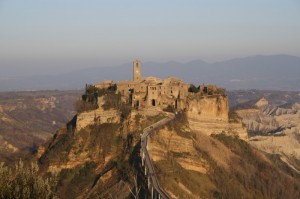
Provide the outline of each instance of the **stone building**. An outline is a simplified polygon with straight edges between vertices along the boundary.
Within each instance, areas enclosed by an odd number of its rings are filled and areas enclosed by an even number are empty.
[[[144,108],[157,108],[161,109],[170,108],[180,110],[186,109],[187,99],[189,92],[189,87],[190,85],[177,78],[171,77],[164,79],[160,79],[155,77],[151,77],[143,78],[141,75],[141,61],[137,60],[133,62],[133,80],[128,80],[117,82],[109,81],[105,81],[101,83],[97,83],[94,85],[98,88],[107,88],[115,84],[116,84],[117,88],[116,92],[121,93],[123,101],[127,103],[131,103],[132,107],[137,109]],[[200,86],[198,95],[205,93],[214,93],[217,87],[213,85],[206,86],[202,85],[204,86]]]

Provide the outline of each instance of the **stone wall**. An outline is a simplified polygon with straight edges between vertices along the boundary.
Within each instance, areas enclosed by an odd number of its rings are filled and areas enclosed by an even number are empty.
[[[97,123],[99,124],[106,123],[118,123],[120,120],[120,114],[119,112],[115,110],[103,111],[99,109],[95,109],[97,110],[89,111],[78,114],[77,119],[77,130],[79,131],[89,125]]]

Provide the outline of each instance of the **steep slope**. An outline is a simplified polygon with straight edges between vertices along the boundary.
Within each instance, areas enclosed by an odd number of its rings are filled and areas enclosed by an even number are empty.
[[[163,114],[154,110],[148,110],[142,112],[125,108],[125,103],[121,106],[116,103],[110,103],[114,106],[108,108],[107,95],[111,95],[111,100],[117,100],[115,93],[107,93],[106,97],[100,97],[98,100],[99,107],[93,110],[84,111],[75,116],[66,126],[58,131],[54,136],[44,147],[40,147],[40,155],[39,162],[44,173],[53,172],[58,174],[58,178],[57,195],[61,198],[123,198],[132,197],[138,194],[143,198],[149,195],[141,166],[139,157],[140,145],[140,135],[145,127],[165,117]]]
[[[213,97],[191,97],[185,113],[178,113],[175,120],[153,133],[148,140],[147,148],[155,167],[155,172],[163,189],[173,198],[296,198],[300,198],[300,175],[298,171],[299,160],[288,157],[288,161],[282,157],[257,146],[253,147],[252,140],[248,140],[246,129],[239,116],[234,113],[228,114],[228,100],[226,96],[218,95]],[[119,101],[119,95],[109,92],[97,99],[95,106],[87,106],[88,110],[80,112],[64,128],[60,129],[48,143],[40,151],[41,156],[39,160],[43,173],[53,172],[58,174],[57,195],[61,198],[132,198],[138,195],[142,199],[150,196],[140,157],[140,137],[144,128],[164,118],[165,114],[154,109],[134,110]],[[266,98],[256,104],[261,107],[270,106]],[[292,113],[288,111],[278,111],[282,113]],[[274,113],[268,110],[263,113]]]
[[[228,96],[218,95],[217,96],[197,97],[190,99],[189,103],[189,107],[186,113],[189,125],[190,128],[195,131],[199,131],[205,134],[210,135],[214,133],[229,132],[233,133],[243,139],[247,139],[248,137],[246,129],[239,120],[232,121],[228,114]]]
[[[187,121],[183,118],[179,118],[167,127],[160,130],[152,137],[149,148],[152,156],[161,185],[169,194],[173,198],[276,198],[298,198],[300,194],[299,188],[300,184],[300,175],[275,156],[269,155],[261,152],[237,137],[232,135],[220,134],[214,134],[210,136],[198,131],[192,131],[189,127]]]

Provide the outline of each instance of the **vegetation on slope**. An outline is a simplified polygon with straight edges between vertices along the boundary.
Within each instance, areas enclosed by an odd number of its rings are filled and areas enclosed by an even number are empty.
[[[96,122],[79,131],[75,130],[76,122],[69,122],[66,128],[59,130],[51,141],[47,144],[46,151],[39,160],[41,165],[44,170],[54,168],[63,168],[60,172],[58,179],[57,194],[62,198],[76,197],[80,196],[88,198],[105,198],[122,196],[123,197],[133,197],[137,195],[142,198],[149,194],[147,188],[147,181],[144,176],[139,155],[140,147],[140,138],[141,130],[147,126],[153,124],[166,116],[160,115],[146,116],[142,115],[137,112],[132,113],[130,107],[123,104],[117,94],[110,92],[105,95],[105,108],[117,108],[121,113],[121,118],[120,123],[107,123],[99,124]],[[64,168],[67,164],[69,168]]]
[[[182,128],[184,123],[175,122],[169,124],[167,129],[163,129],[172,132],[176,132],[177,136],[187,139],[193,140],[193,146],[196,150],[198,154],[198,159],[203,160],[202,162],[207,162],[203,165],[208,171],[198,172],[182,167],[182,159],[186,162],[190,161],[192,151],[189,152],[175,153],[168,148],[172,141],[172,137],[167,143],[164,149],[168,155],[163,159],[155,162],[157,174],[163,187],[175,196],[181,198],[195,198],[199,197],[208,198],[246,198],[300,198],[300,175],[292,169],[278,157],[271,155],[265,154],[253,148],[246,142],[240,139],[236,136],[232,136],[222,133],[209,136],[203,134],[199,132],[189,132],[186,128]],[[164,143],[158,132],[152,139],[159,143]]]
[[[105,94],[106,90],[104,89],[100,89],[96,87],[93,85],[86,85],[85,90],[85,94],[83,94],[79,100],[75,103],[75,108],[78,113],[80,113],[86,111],[93,110],[98,108],[98,97],[100,97]]]
[[[229,123],[239,123],[243,120],[242,119],[236,112],[237,111],[230,110],[228,113],[228,119]]]
[[[236,158],[232,159],[230,163],[230,170],[228,171],[223,170],[211,162],[213,166],[213,171],[211,174],[211,178],[220,190],[220,196],[227,198],[239,198],[242,196],[245,198],[300,198],[300,192],[299,188],[300,186],[299,175],[294,178],[288,173],[270,162],[265,156],[258,151],[252,148],[249,144],[235,136],[228,136],[224,134],[217,134],[212,137],[219,140],[235,154],[237,155]],[[226,182],[232,182],[230,183],[224,183]]]
[[[10,168],[4,165],[4,163],[0,163],[0,199],[7,199],[22,198],[26,199],[39,198],[49,199],[54,197],[54,189],[56,185],[56,177],[54,176],[44,178],[38,174],[39,169],[37,164],[33,163],[29,166],[25,166],[23,162],[19,161],[14,168]]]
[[[106,89],[104,88],[97,88],[96,86],[92,85],[86,85],[85,90],[85,92],[77,102],[75,103],[76,111],[79,113],[86,111],[94,110],[98,108],[99,108],[98,103],[98,101],[99,97],[104,96],[114,96],[118,94],[115,94],[115,93],[117,89],[116,83],[110,87]],[[107,100],[106,99],[107,103],[111,103]],[[120,93],[119,96],[120,98]]]
[[[93,184],[95,177],[96,174],[95,169],[97,167],[97,163],[93,162],[86,162],[85,164],[76,166],[75,168],[69,169],[63,169],[59,174],[58,179],[59,179],[57,188],[57,192],[61,199],[62,198],[75,198],[82,193],[84,188],[87,187],[91,187]]]

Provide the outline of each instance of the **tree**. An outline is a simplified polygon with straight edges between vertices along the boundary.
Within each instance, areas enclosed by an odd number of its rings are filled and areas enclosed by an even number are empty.
[[[38,167],[37,163],[33,163],[27,168],[21,160],[20,160],[13,169],[9,168],[2,163],[0,163],[0,198],[6,199],[19,198],[29,199],[34,198],[43,198],[47,199],[49,198],[53,198],[54,196],[53,190],[56,184],[56,177],[44,178],[38,174],[39,167]]]
[[[190,92],[195,93],[199,92],[199,90],[194,84],[190,84],[190,86],[188,90]]]

